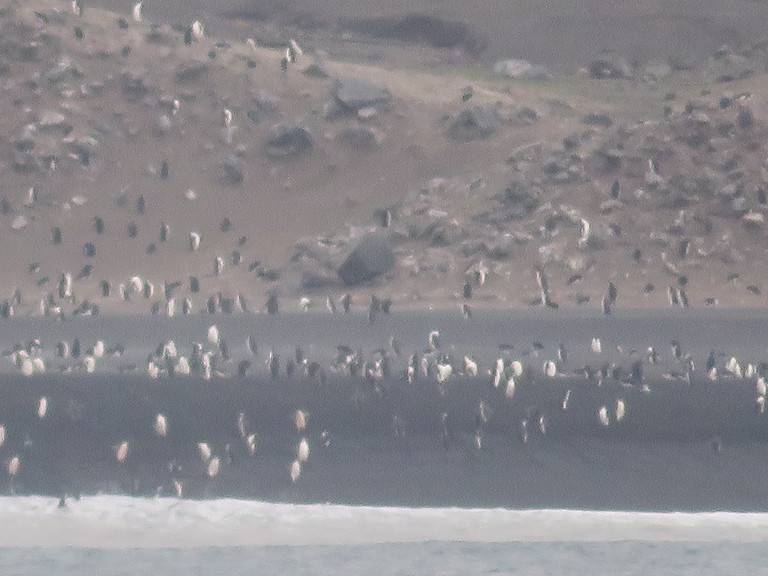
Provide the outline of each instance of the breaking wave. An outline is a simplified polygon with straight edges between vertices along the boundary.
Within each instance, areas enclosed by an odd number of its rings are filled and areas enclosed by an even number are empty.
[[[356,506],[279,504],[228,499],[195,501],[165,498],[149,499],[115,496],[93,496],[70,502],[66,509],[58,509],[56,499],[40,497],[0,497],[0,547],[167,548],[340,545],[426,542],[431,541],[492,543],[497,542],[615,542],[628,540],[654,542],[714,542],[718,541],[757,542],[768,540],[768,513],[668,513],[606,512],[567,510],[535,510],[361,507]]]

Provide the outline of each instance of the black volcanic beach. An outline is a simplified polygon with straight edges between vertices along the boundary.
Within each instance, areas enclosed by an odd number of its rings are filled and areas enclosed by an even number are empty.
[[[0,384],[0,423],[5,425],[7,438],[0,451],[4,463],[15,454],[21,458],[21,470],[13,481],[15,494],[125,493],[139,495],[174,494],[173,479],[184,484],[186,497],[203,498],[230,496],[289,502],[325,502],[375,505],[532,507],[632,510],[767,510],[763,484],[768,446],[768,419],[755,411],[755,379],[726,377],[710,382],[702,368],[710,348],[758,364],[767,352],[759,340],[768,325],[764,314],[735,311],[671,316],[627,313],[609,318],[580,313],[540,315],[490,313],[471,322],[449,315],[392,314],[369,327],[363,315],[329,316],[305,314],[220,318],[219,329],[232,344],[253,333],[262,345],[288,358],[297,344],[326,364],[335,345],[345,343],[371,350],[396,336],[404,350],[421,349],[431,328],[440,329],[443,349],[477,358],[483,373],[475,379],[456,375],[441,388],[431,377],[405,383],[400,366],[405,360],[393,360],[393,376],[374,384],[330,372],[324,383],[299,375],[272,380],[262,362],[254,361],[253,377],[205,380],[192,376],[149,379],[142,373],[119,375],[107,370],[93,374],[5,375]],[[127,350],[138,356],[155,347],[155,340],[174,336],[181,350],[187,340],[204,339],[209,317],[175,320],[93,319],[48,326],[45,339],[77,334],[86,346],[95,337],[124,342]],[[551,380],[542,374],[542,363],[555,356],[558,341],[570,350],[566,367],[575,370],[590,359],[589,342],[593,336],[603,340],[602,359],[623,362],[615,346],[659,349],[659,362],[641,386],[609,380],[601,384],[566,372]],[[485,371],[497,355],[521,359],[526,368],[512,400],[491,385]],[[700,365],[687,383],[663,375],[674,362],[668,344],[674,338]],[[292,484],[289,472],[299,437],[306,437],[312,450],[298,481]],[[40,329],[35,321],[17,320],[0,325],[4,347],[10,337],[26,337]],[[620,397],[626,404],[626,418],[607,427],[599,424],[598,407],[611,405]],[[532,426],[528,443],[521,442],[519,422],[534,413],[547,415],[546,436]],[[222,462],[219,474],[211,479],[196,444],[206,442]],[[237,419],[241,412],[259,441],[252,457],[238,432]],[[479,401],[488,409],[481,450],[474,443]],[[291,417],[298,408],[308,413],[307,429],[297,433]],[[152,428],[158,412],[167,417],[167,437],[159,438]],[[131,443],[126,461],[118,464],[114,450],[123,440]],[[446,443],[441,437],[441,413],[450,414],[450,437]],[[35,413],[42,395],[49,401],[45,419]],[[567,411],[560,409],[565,391],[572,390]],[[532,342],[541,340],[544,349],[532,348]],[[12,489],[4,475],[3,489]]]

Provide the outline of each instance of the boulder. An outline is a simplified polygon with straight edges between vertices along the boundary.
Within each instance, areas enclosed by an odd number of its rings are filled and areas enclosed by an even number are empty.
[[[78,69],[68,57],[62,57],[54,67],[46,71],[43,76],[50,84],[56,84],[72,80],[80,80],[83,76],[82,72]]]
[[[141,99],[147,94],[149,90],[145,80],[143,72],[139,71],[126,71],[121,76],[121,86],[124,95],[130,99],[137,100]]]
[[[272,157],[285,157],[298,155],[309,151],[312,147],[313,143],[311,135],[307,129],[297,124],[284,123],[276,126],[272,129],[267,139],[266,148],[267,154]]]
[[[207,74],[208,70],[208,66],[206,63],[196,62],[197,63],[186,64],[179,66],[176,71],[175,76],[176,82],[182,84],[191,83],[201,78]]]
[[[318,267],[315,269],[306,269],[302,271],[300,283],[302,288],[306,290],[315,290],[324,289],[338,285],[338,277],[330,271]]]
[[[590,77],[596,79],[620,79],[629,78],[633,75],[631,67],[625,58],[611,54],[605,54],[589,63],[588,70]]]
[[[254,99],[258,112],[261,115],[267,116],[276,115],[279,113],[280,99],[276,96],[264,90],[259,90]]]
[[[539,65],[535,65],[525,60],[519,59],[509,59],[496,62],[493,68],[495,74],[513,79],[536,80],[545,80],[553,78],[551,74],[545,67]]]
[[[648,63],[643,67],[642,74],[643,77],[648,80],[661,80],[667,78],[672,74],[673,70],[672,66],[668,63],[663,61],[653,61]]]
[[[28,219],[23,215],[17,215],[13,220],[11,224],[11,228],[15,231],[20,231],[27,227],[28,223]]]
[[[757,67],[753,61],[743,56],[734,54],[729,54],[719,57],[714,57],[709,63],[706,70],[706,77],[711,82],[726,83],[741,80],[749,77],[755,74]]]
[[[221,181],[225,184],[232,186],[236,186],[242,184],[244,177],[240,161],[237,156],[231,155],[226,158],[221,164],[220,171]]]
[[[536,194],[525,183],[518,181],[513,181],[506,189],[497,196],[498,199],[504,208],[507,217],[511,219],[519,219],[524,218],[531,214],[539,205],[539,201]]]
[[[337,270],[338,275],[346,285],[355,285],[369,281],[391,270],[395,263],[395,256],[390,242],[387,237],[377,234],[371,234],[364,237],[357,245]]]
[[[494,107],[481,106],[476,106],[462,110],[449,126],[448,133],[451,138],[461,141],[468,141],[487,138],[494,134],[500,127],[501,123],[497,112]]]
[[[745,226],[753,228],[759,228],[763,226],[765,221],[764,215],[762,213],[750,211],[742,216],[742,221]]]
[[[386,88],[378,86],[364,79],[352,78],[336,80],[332,90],[332,94],[336,102],[343,108],[349,111],[356,111],[362,108],[379,106],[388,104],[391,100],[391,94]]]
[[[164,24],[162,25],[152,25],[149,31],[145,35],[147,42],[165,46],[171,46],[175,44],[177,40],[177,37],[170,25]]]
[[[319,61],[315,61],[307,66],[302,73],[308,77],[322,79],[328,78],[329,74],[323,62]]]
[[[613,121],[608,114],[600,113],[596,113],[592,112],[585,115],[582,119],[582,121],[585,125],[605,128],[609,128],[613,125]]]
[[[42,113],[38,122],[38,126],[41,132],[60,132],[67,134],[72,130],[72,126],[68,121],[65,115],[52,110],[47,110]]]
[[[371,128],[360,126],[351,126],[343,129],[337,133],[335,139],[341,144],[354,149],[374,149],[378,144],[378,140],[376,134]]]

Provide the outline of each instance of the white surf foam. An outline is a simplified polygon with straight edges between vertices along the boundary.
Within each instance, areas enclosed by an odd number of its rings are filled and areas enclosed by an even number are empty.
[[[59,510],[55,499],[36,497],[0,497],[0,547],[179,548],[211,546],[328,545],[439,541],[502,542],[572,541],[591,542],[631,540],[650,541],[735,541],[752,542],[768,540],[768,513],[655,513],[543,510],[388,508],[329,505],[294,505],[235,500],[186,501],[166,498],[148,499],[113,496],[96,496],[70,502],[67,510]]]

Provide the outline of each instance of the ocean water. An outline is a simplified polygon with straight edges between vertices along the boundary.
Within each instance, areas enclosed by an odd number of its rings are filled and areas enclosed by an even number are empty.
[[[179,576],[322,575],[345,576],[381,575],[405,576],[416,575],[455,576],[490,575],[540,576],[549,575],[627,576],[632,575],[655,576],[760,575],[768,573],[768,552],[763,544],[751,543],[682,543],[625,541],[621,542],[563,542],[467,543],[431,542],[415,544],[391,544],[340,546],[286,546],[246,548],[212,548],[104,551],[89,549],[66,549],[0,550],[0,570],[4,576],[119,576],[148,575]]]
[[[236,575],[439,575],[503,574],[514,575],[673,575],[768,574],[768,514],[731,513],[653,513],[546,510],[376,508],[327,505],[292,505],[230,500],[196,501],[99,496],[71,502],[66,510],[57,509],[55,500],[36,497],[0,498],[0,573],[4,576],[116,576],[140,574],[179,576],[219,574]]]

